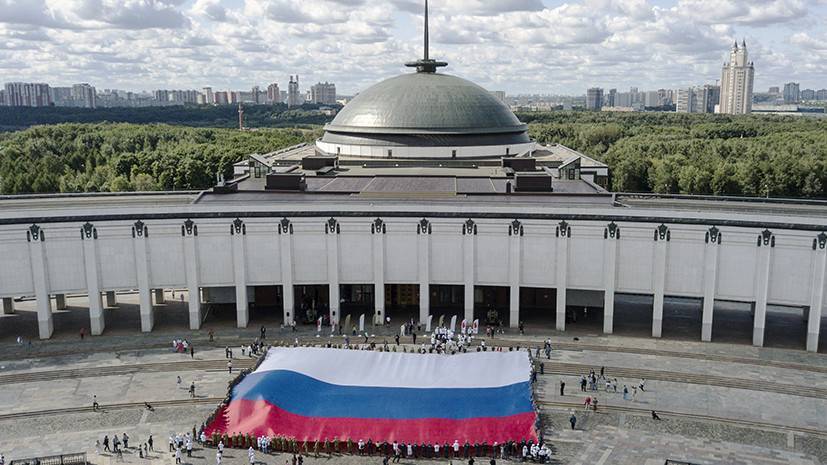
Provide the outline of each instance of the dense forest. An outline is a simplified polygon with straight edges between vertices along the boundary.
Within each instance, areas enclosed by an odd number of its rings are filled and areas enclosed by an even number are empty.
[[[0,131],[20,130],[35,125],[70,123],[99,123],[104,122],[146,124],[153,123],[170,124],[194,127],[238,128],[238,108],[232,105],[212,106],[189,106],[178,106],[127,108],[99,108],[95,109],[64,107],[0,107]],[[318,105],[307,104],[298,108],[288,109],[286,103],[275,105],[244,105],[245,126],[252,128],[277,127],[308,127],[327,123],[332,118],[317,111]]]
[[[0,133],[0,193],[7,194],[54,192],[84,192],[107,191],[201,189],[213,186],[216,173],[222,173],[228,178],[232,173],[232,164],[252,153],[263,153],[315,139],[319,131],[298,129],[265,129],[253,131],[222,129],[192,128],[162,125],[100,124],[62,124],[49,126],[37,126],[20,132]]]
[[[605,162],[610,166],[612,189],[619,192],[641,192],[827,198],[827,119],[758,116],[740,117],[690,114],[551,112],[519,114],[520,118],[529,124],[531,136],[542,143],[561,143]],[[321,134],[320,125],[310,129],[262,129],[253,131],[175,126],[98,123],[39,126],[16,132],[0,133],[0,193],[62,192],[194,189],[210,187],[217,172],[230,175],[233,163],[250,153],[264,153],[305,141],[312,141]]]
[[[643,192],[821,198],[827,198],[827,120],[807,117],[735,116],[694,114],[552,112],[519,114],[522,120],[529,123],[532,137],[542,143],[561,143],[607,163],[611,169],[611,188],[618,192]]]

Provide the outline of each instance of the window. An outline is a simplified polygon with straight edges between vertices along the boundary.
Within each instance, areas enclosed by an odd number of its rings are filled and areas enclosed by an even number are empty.
[[[506,148],[506,156],[509,156],[510,154],[510,148]]]
[[[261,165],[257,163],[256,162],[254,170],[254,174],[255,178],[260,178],[262,173],[261,172]]]
[[[391,158],[392,158],[393,154],[393,152],[390,148],[387,152],[388,153],[388,157]]]
[[[452,158],[456,158],[457,156],[457,150],[452,150]]]

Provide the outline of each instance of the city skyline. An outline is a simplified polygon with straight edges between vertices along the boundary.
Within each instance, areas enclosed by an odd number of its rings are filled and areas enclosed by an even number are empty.
[[[418,0],[309,0],[300,4],[275,0],[156,0],[140,2],[99,1],[96,9],[87,0],[0,0],[0,81],[48,82],[60,87],[88,81],[98,88],[124,88],[146,91],[161,88],[249,88],[259,83],[282,82],[285,75],[300,74],[307,83],[335,79],[342,95],[352,95],[384,77],[398,73],[404,62],[422,53],[415,39],[422,27]],[[763,64],[754,86],[759,90],[794,80],[804,88],[823,88],[819,78],[827,74],[825,35],[819,28],[827,15],[827,5],[817,0],[727,1],[713,8],[704,0],[615,2],[607,0],[587,0],[566,3],[547,0],[462,0],[449,2],[437,0],[432,5],[432,54],[451,63],[448,73],[472,79],[485,87],[514,94],[583,94],[582,81],[597,87],[679,88],[720,78],[720,67],[733,40],[748,40],[752,59]],[[697,11],[713,11],[702,17]]]

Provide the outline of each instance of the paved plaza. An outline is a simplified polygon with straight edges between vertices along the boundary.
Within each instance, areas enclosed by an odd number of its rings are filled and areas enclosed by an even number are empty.
[[[801,465],[827,464],[827,357],[798,350],[753,347],[748,345],[677,340],[593,335],[586,329],[577,336],[537,330],[530,324],[524,336],[512,331],[488,340],[487,344],[522,348],[542,346],[543,339],[551,337],[554,348],[550,359],[539,357],[545,374],[539,375],[535,394],[545,426],[545,436],[555,452],[555,463],[655,465],[671,459],[700,464]],[[145,336],[129,328],[120,329],[115,314],[109,316],[112,323],[103,336],[79,340],[79,335],[66,333],[52,340],[19,345],[5,337],[0,364],[0,452],[10,459],[86,451],[93,464],[119,462],[111,456],[94,454],[94,439],[126,432],[134,445],[153,435],[156,444],[165,449],[168,435],[199,426],[226,394],[227,383],[233,376],[225,369],[224,346],[234,347],[236,369],[249,365],[253,359],[241,359],[239,346],[256,338],[261,323],[254,321],[248,330],[232,328],[232,321],[216,320],[195,333],[171,324]],[[646,376],[646,390],[628,401],[601,385],[596,393],[579,391],[579,376],[602,367],[607,377],[631,388]],[[268,340],[320,344],[332,339],[328,336],[317,337],[312,327],[295,332],[268,325]],[[305,459],[306,464],[380,464],[381,458],[339,457]],[[157,454],[141,461],[134,449],[125,455],[124,463],[173,463],[171,453]],[[171,340],[182,336],[194,342],[195,357],[171,352]],[[214,450],[199,450],[185,463],[215,464]],[[393,328],[370,328],[376,342],[392,341]],[[583,410],[583,400],[588,394],[601,400],[598,412]],[[269,465],[283,465],[290,457],[258,455],[258,460]],[[222,463],[245,464],[246,453],[231,451]],[[571,431],[568,420],[572,410],[578,418],[577,430]],[[103,408],[98,413],[90,410],[94,395]],[[196,398],[191,400],[187,390],[191,382],[196,385]],[[650,410],[658,411],[662,421],[651,420]],[[565,396],[559,396],[560,381],[566,382]],[[144,401],[155,405],[154,412],[142,408]],[[216,339],[209,343],[208,330],[213,329]],[[340,335],[331,340],[341,344]]]

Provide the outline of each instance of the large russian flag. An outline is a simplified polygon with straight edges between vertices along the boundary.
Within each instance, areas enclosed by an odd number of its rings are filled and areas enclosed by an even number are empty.
[[[479,352],[454,355],[420,354],[312,348],[273,348],[256,371],[248,375],[232,390],[230,403],[220,410],[207,429],[207,435],[217,432],[289,437],[301,441],[341,440],[416,443],[488,443],[537,439],[530,378],[531,363],[526,352]]]

